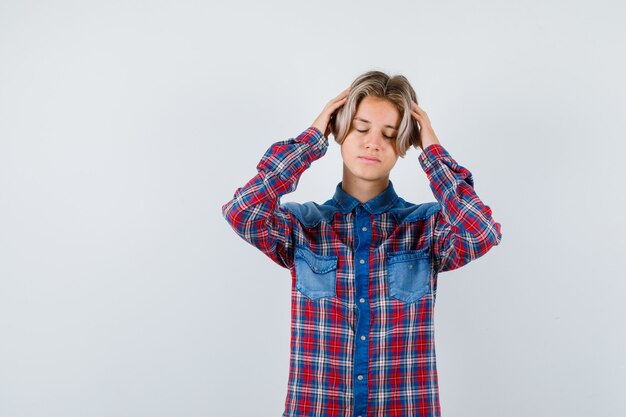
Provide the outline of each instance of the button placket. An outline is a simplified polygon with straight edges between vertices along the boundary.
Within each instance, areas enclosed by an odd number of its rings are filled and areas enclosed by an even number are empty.
[[[357,205],[354,227],[356,244],[354,249],[355,263],[355,296],[358,300],[357,309],[357,324],[354,336],[364,343],[356,343],[354,354],[354,382],[355,386],[354,395],[354,413],[359,416],[367,414],[369,354],[368,341],[367,336],[370,330],[370,306],[368,302],[369,295],[370,255],[372,236],[370,229],[371,214],[361,205]]]

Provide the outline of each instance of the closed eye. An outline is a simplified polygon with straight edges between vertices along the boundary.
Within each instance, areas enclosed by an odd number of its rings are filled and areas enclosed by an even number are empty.
[[[388,140],[394,139],[394,137],[390,137],[385,135],[383,135],[386,139],[390,139]],[[368,131],[366,130],[361,130],[355,129],[359,132],[364,133]]]

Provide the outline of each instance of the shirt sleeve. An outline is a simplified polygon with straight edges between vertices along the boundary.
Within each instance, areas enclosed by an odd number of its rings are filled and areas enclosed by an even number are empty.
[[[294,219],[291,213],[280,205],[280,197],[296,190],[301,175],[312,163],[326,153],[328,146],[328,139],[316,127],[309,127],[297,137],[277,142],[269,147],[256,167],[258,173],[242,187],[237,188],[232,199],[222,205],[222,215],[238,235],[246,241],[260,250],[280,266],[290,269],[293,264],[294,244],[292,234]]]
[[[424,149],[418,159],[429,179],[431,190],[442,208],[435,215],[433,243],[434,256],[438,273],[456,269],[485,254],[494,246],[500,243],[502,236],[500,223],[494,221],[490,207],[484,204],[475,192],[473,178],[470,171],[456,162],[441,144],[431,144]]]

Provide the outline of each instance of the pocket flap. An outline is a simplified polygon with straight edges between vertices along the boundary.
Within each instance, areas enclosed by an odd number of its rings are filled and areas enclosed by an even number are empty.
[[[332,270],[337,268],[338,256],[332,255],[320,255],[313,252],[308,248],[303,246],[297,246],[296,249],[295,256],[304,259],[312,270],[316,273],[326,273]]]
[[[387,259],[389,263],[394,263],[426,258],[430,258],[429,257],[428,247],[423,249],[402,251],[398,252],[389,252],[387,255]]]

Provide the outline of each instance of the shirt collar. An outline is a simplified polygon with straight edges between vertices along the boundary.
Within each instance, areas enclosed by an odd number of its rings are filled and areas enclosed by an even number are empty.
[[[380,214],[394,207],[398,196],[395,191],[391,180],[390,179],[387,188],[376,196],[366,202],[362,203],[357,199],[343,190],[342,187],[342,181],[337,184],[333,198],[343,215],[353,210],[356,206],[361,205],[368,211],[373,214]]]

